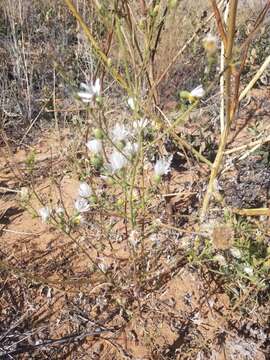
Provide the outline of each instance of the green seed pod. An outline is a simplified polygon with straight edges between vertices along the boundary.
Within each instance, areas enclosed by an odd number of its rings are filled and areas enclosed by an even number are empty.
[[[98,170],[102,167],[103,163],[103,158],[100,156],[95,156],[91,158],[91,163],[94,167],[97,171]]]
[[[99,128],[95,128],[93,131],[93,134],[96,139],[100,140],[104,139],[104,134],[103,130]]]
[[[159,175],[155,175],[154,177],[154,181],[156,184],[160,184],[160,183],[162,179],[163,178]]]
[[[186,91],[180,91],[179,95],[181,99],[189,99],[190,97],[190,92]]]
[[[91,203],[96,204],[97,202],[97,196],[96,195],[92,195],[89,200],[90,200]]]
[[[151,12],[150,10],[150,16],[152,17],[156,17],[158,15],[159,9],[160,7],[158,3]]]

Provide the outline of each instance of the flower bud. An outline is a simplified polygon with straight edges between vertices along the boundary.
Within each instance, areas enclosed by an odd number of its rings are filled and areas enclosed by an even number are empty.
[[[151,18],[152,17],[156,17],[158,15],[159,9],[160,7],[158,3],[150,13]]]
[[[112,65],[112,60],[113,59],[109,58],[108,57],[107,62],[108,67],[111,67]]]

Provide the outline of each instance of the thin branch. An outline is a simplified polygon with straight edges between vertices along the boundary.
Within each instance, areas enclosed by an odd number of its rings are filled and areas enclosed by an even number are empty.
[[[210,177],[208,186],[207,191],[204,198],[201,213],[201,220],[204,220],[206,214],[208,209],[209,203],[213,193],[214,186],[215,180],[219,172],[220,167],[222,162],[231,124],[233,120],[235,113],[232,113],[231,83],[232,71],[231,65],[232,59],[232,52],[234,43],[235,35],[235,30],[237,10],[238,0],[230,0],[229,7],[228,39],[225,48],[225,85],[226,107],[226,122],[224,130],[221,136],[220,144],[217,153],[215,160],[213,164]]]
[[[211,2],[213,10],[216,20],[218,29],[223,43],[225,48],[227,47],[227,40],[228,42],[227,36],[222,19],[221,15],[216,2],[215,0],[211,0]]]
[[[110,65],[108,57],[106,55],[101,49],[92,34],[89,28],[79,13],[71,0],[64,0],[73,15],[77,20],[89,41],[93,47],[94,50],[99,58],[102,62],[105,67],[107,68],[114,78],[124,89],[128,90],[128,85],[121,75],[120,75],[116,69],[115,69]]]

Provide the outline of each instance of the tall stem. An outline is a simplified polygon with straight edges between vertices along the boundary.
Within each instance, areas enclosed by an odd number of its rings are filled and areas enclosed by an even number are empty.
[[[201,213],[201,219],[203,220],[207,212],[210,200],[213,192],[214,182],[218,174],[223,158],[228,136],[230,130],[230,126],[233,120],[234,114],[231,110],[236,107],[232,107],[231,81],[232,79],[232,60],[233,48],[235,36],[236,20],[238,0],[230,0],[229,5],[228,29],[227,34],[227,40],[225,44],[225,70],[226,68],[225,77],[225,89],[224,89],[226,105],[226,121],[224,129],[221,135],[220,143],[216,157],[212,167],[211,172],[210,178],[206,194],[204,198]]]

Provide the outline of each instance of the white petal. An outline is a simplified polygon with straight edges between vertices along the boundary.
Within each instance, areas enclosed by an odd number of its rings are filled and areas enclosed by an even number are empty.
[[[253,275],[253,268],[252,268],[249,266],[245,266],[243,270],[244,270],[245,273],[249,275]]]
[[[51,211],[49,207],[42,207],[44,208],[40,208],[38,211],[39,214],[42,220],[42,222],[46,223],[49,219],[51,214]]]
[[[56,214],[61,215],[65,213],[63,212],[65,212],[63,207],[59,207],[55,209]]]
[[[90,151],[94,153],[94,154],[98,154],[102,152],[102,141],[97,139],[95,139],[88,141],[86,144],[86,145],[89,150]]]
[[[167,158],[160,158],[156,163],[154,166],[154,171],[156,176],[160,176],[168,174],[168,173],[170,170],[171,163],[172,159],[173,156],[171,155],[170,157],[166,159]]]
[[[135,103],[134,98],[130,97],[131,98],[128,98],[127,102],[129,106],[132,110],[135,110]]]
[[[129,133],[125,126],[121,124],[117,123],[113,129],[112,132],[112,139],[114,142],[118,142],[126,140],[129,134]]]
[[[139,147],[138,143],[135,143],[127,142],[126,146],[124,148],[123,152],[128,156],[132,156],[136,154],[139,148]]]
[[[114,151],[109,157],[110,164],[113,172],[119,171],[120,170],[126,166],[128,162],[124,155],[123,155],[119,152],[118,151]]]
[[[85,198],[87,198],[92,195],[92,190],[90,186],[85,182],[81,183],[80,184],[79,189],[79,193],[80,197]]]
[[[90,102],[92,99],[93,98],[93,94],[91,93],[80,91],[78,92],[77,93],[78,97],[80,97],[82,101],[86,102]]]
[[[92,85],[92,89],[95,95],[99,96],[100,94],[101,87],[100,83],[100,79],[98,78],[97,78],[94,85]]]
[[[202,98],[205,94],[205,90],[204,90],[202,85],[197,86],[195,89],[194,88],[191,92],[191,95],[197,98]]]
[[[242,256],[241,252],[238,248],[232,247],[230,250],[231,255],[235,258],[238,259],[240,259]]]
[[[86,212],[90,210],[90,206],[87,200],[83,198],[77,198],[74,205],[75,209],[80,213],[82,212]]]
[[[217,43],[217,37],[213,35],[210,33],[209,32],[203,40],[203,42],[206,42]]]
[[[84,83],[80,83],[80,88],[87,92],[91,92],[92,90],[90,86]]]

